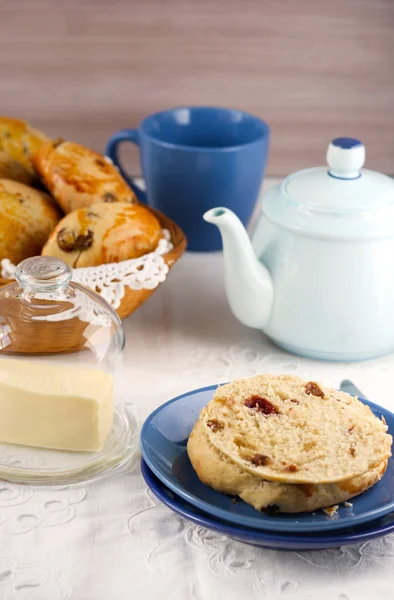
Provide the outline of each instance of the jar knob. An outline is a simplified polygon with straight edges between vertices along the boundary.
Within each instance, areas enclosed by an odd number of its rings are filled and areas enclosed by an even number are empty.
[[[326,157],[329,168],[328,174],[334,178],[350,180],[361,177],[361,170],[365,161],[365,148],[361,141],[353,138],[345,137],[340,137],[335,139],[329,144]]]
[[[37,292],[42,291],[54,291],[66,287],[70,281],[72,276],[72,270],[65,262],[58,258],[46,256],[37,256],[35,257],[27,258],[18,265],[15,271],[15,278],[21,287],[30,289]]]

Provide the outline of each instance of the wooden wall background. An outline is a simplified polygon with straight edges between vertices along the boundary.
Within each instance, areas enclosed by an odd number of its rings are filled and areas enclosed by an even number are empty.
[[[241,108],[265,118],[272,128],[272,141],[268,172],[272,175],[283,175],[295,169],[322,163],[328,141],[339,134],[360,137],[367,146],[368,167],[394,173],[394,0],[0,0],[0,113],[25,118],[54,136],[60,135],[103,150],[107,137],[116,129],[137,124],[145,115],[162,108],[185,104],[216,104]],[[127,158],[134,173],[138,171],[137,151],[130,151]]]

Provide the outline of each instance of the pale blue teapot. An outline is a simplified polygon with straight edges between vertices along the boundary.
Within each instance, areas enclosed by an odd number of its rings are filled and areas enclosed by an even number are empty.
[[[382,355],[394,350],[394,180],[377,172],[362,169],[366,157],[363,143],[351,138],[337,138],[330,143],[327,153],[328,166],[302,170],[291,175],[264,195],[259,218],[251,242],[237,215],[225,208],[215,208],[205,213],[204,220],[219,226],[223,241],[226,290],[233,314],[245,325],[263,330],[275,343],[291,352],[316,358],[334,360],[362,360]]]

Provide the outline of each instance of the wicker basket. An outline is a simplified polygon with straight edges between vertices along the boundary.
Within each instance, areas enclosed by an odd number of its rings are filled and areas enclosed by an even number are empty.
[[[183,253],[186,247],[186,239],[182,230],[171,220],[158,211],[150,209],[158,219],[163,229],[167,229],[170,233],[173,249],[162,257],[170,270]],[[133,290],[127,287],[117,312],[122,319],[126,317],[132,313],[152,295],[157,288],[153,289]],[[12,282],[11,281],[0,278],[0,287]]]

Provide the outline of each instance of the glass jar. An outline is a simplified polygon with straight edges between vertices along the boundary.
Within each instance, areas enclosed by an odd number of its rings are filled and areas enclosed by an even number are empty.
[[[58,258],[40,256],[27,259],[18,266],[15,273],[16,281],[0,289],[0,478],[21,482],[53,484],[71,483],[94,478],[114,471],[131,459],[138,446],[136,422],[125,406],[126,399],[122,394],[122,352],[125,340],[122,324],[117,314],[99,294],[71,281],[72,273],[70,267]]]

